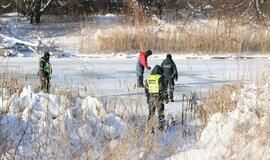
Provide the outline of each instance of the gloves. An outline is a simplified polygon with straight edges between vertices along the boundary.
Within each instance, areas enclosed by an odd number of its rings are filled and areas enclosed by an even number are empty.
[[[146,67],[146,70],[151,70],[151,67]]]

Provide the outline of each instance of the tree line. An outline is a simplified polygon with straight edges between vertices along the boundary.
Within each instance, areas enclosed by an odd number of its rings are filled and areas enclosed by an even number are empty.
[[[29,18],[30,23],[40,23],[42,14],[65,15],[88,15],[100,13],[100,14],[113,13],[125,15],[131,15],[139,17],[149,17],[154,14],[162,18],[165,13],[177,13],[182,11],[186,11],[190,13],[190,15],[195,14],[199,12],[203,12],[211,6],[211,10],[208,15],[213,17],[217,16],[221,16],[225,18],[232,17],[254,17],[259,20],[267,18],[270,14],[270,2],[263,0],[193,0],[0,0],[0,13],[5,13],[13,11],[16,11],[25,15]]]

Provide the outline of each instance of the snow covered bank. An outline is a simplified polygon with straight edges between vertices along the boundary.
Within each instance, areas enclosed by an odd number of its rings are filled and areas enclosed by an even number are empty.
[[[125,119],[108,112],[106,108],[96,99],[92,97],[81,98],[40,93],[36,93],[32,85],[24,88],[22,92],[10,96],[4,89],[0,98],[0,159],[94,159],[137,159],[139,155],[141,159],[163,159],[171,155],[174,150],[186,143],[194,142],[195,138],[193,134],[183,137],[182,131],[186,128],[178,125],[173,126],[165,132],[160,132],[157,130],[155,135],[145,131],[145,121],[146,117],[140,116],[137,117],[131,114],[125,115]],[[194,125],[187,127],[194,130]]]
[[[212,116],[208,122],[207,127],[203,131],[199,140],[197,143],[195,148],[180,153],[168,159],[183,160],[202,159],[206,160],[215,159],[256,159],[265,160],[270,159],[270,112],[269,103],[270,105],[269,93],[270,89],[268,84],[258,87],[254,85],[246,86],[241,90],[239,95],[234,93],[231,94],[231,98],[239,98],[236,109],[231,112],[225,114],[217,113]]]
[[[199,58],[202,55],[212,55],[216,58],[224,59],[231,55],[238,57],[251,58],[255,55],[268,53],[269,32],[262,28],[254,30],[246,26],[238,26],[228,29],[227,23],[215,20],[201,19],[187,23],[182,21],[178,22],[166,22],[155,17],[152,19],[156,22],[150,25],[140,26],[129,25],[122,22],[119,15],[111,15],[88,17],[82,22],[73,21],[60,23],[58,21],[53,23],[43,23],[38,26],[29,24],[25,18],[20,15],[14,13],[7,15],[0,15],[0,23],[1,27],[0,36],[0,45],[5,46],[5,55],[14,56],[34,56],[39,52],[50,51],[55,54],[62,56],[67,56],[67,53],[75,55],[85,53],[85,54],[104,53],[139,52],[140,49],[151,49],[160,53],[165,52],[184,54],[191,53]],[[216,55],[221,55],[221,57],[215,56]]]
[[[9,158],[24,159],[36,158],[41,159],[51,157],[57,157],[63,159],[72,159],[72,157],[83,157],[91,149],[92,157],[99,156],[94,153],[102,149],[102,145],[121,136],[121,132],[123,128],[123,120],[119,117],[107,111],[97,99],[91,97],[87,97],[83,99],[77,98],[73,103],[65,96],[40,93],[36,93],[34,88],[30,86],[24,88],[22,92],[11,96],[0,96],[0,113],[5,113],[0,116],[0,121],[1,133],[0,137],[1,151],[1,159]]]

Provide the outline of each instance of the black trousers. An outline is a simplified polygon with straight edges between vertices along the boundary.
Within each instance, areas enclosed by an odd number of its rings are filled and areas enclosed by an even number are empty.
[[[149,97],[148,104],[149,109],[148,124],[151,123],[155,122],[153,118],[154,118],[156,111],[157,109],[158,113],[158,125],[159,129],[163,129],[165,120],[164,119],[165,115],[164,117],[164,104],[160,99],[160,98],[153,96],[150,95]]]
[[[175,84],[174,79],[169,79],[171,80],[164,80],[165,85],[166,89],[166,91],[168,91],[169,98],[172,99],[174,98],[174,94],[173,96],[174,92],[174,88]]]

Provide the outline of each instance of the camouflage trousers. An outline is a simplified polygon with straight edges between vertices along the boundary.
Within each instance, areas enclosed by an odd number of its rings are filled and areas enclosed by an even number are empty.
[[[148,122],[148,125],[156,126],[155,125],[154,123],[156,122],[154,116],[155,118],[155,114],[157,110],[158,112],[158,128],[161,130],[165,129],[164,128],[164,122],[165,124],[164,116],[165,118],[164,113],[164,104],[159,98],[154,96],[150,96],[148,102],[149,112],[147,124]]]
[[[46,92],[44,93],[49,93],[50,89],[50,76],[43,76],[45,77],[41,76],[39,77],[40,81],[40,90]]]

